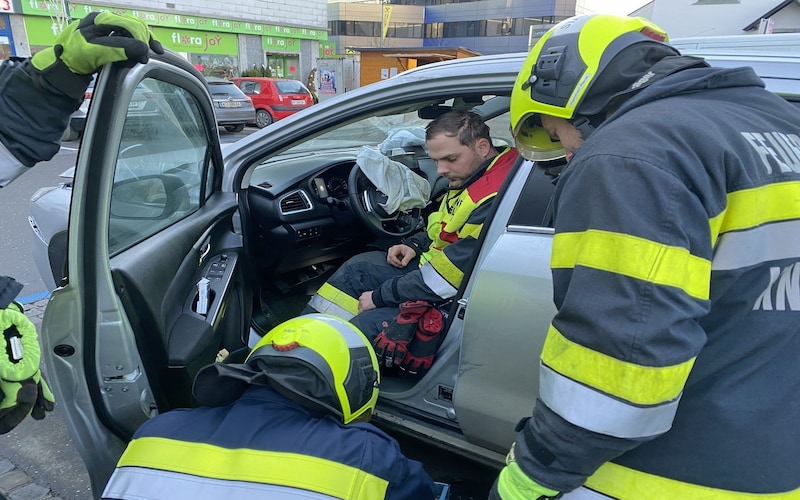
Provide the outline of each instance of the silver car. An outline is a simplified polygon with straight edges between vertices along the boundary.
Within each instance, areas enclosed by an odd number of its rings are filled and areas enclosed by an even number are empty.
[[[65,272],[46,309],[41,334],[49,374],[73,438],[89,472],[95,494],[99,494],[131,436],[140,424],[160,412],[194,405],[190,388],[195,372],[222,353],[243,350],[270,327],[299,313],[311,293],[348,257],[413,230],[421,214],[407,211],[380,218],[364,201],[374,193],[354,163],[362,146],[376,147],[400,131],[417,131],[438,115],[452,109],[472,109],[487,118],[496,144],[510,144],[508,98],[525,54],[486,56],[427,65],[325,101],[238,141],[222,153],[217,136],[214,100],[188,63],[169,53],[131,69],[107,67],[97,82],[92,112],[113,118],[109,123],[97,124],[90,113],[72,191]],[[548,223],[553,180],[541,165],[520,161],[510,173],[484,231],[474,268],[467,274],[450,311],[445,336],[431,370],[421,380],[384,376],[375,422],[388,429],[409,434],[497,468],[514,437],[515,423],[532,411],[538,385],[537,360],[554,310],[549,265],[553,230]],[[791,100],[800,100],[799,57],[718,56],[711,60],[722,65],[752,64],[772,87]],[[125,127],[131,112],[128,104],[140,82],[158,91],[160,111],[166,117],[154,135]],[[399,143],[386,150],[437,186],[436,167],[423,148]],[[211,280],[208,308],[198,310],[198,282],[203,278]]]
[[[229,132],[241,132],[247,124],[255,122],[256,113],[255,108],[251,99],[231,81],[225,79],[210,77],[206,77],[206,81],[210,90],[214,105],[218,125],[223,127]]]

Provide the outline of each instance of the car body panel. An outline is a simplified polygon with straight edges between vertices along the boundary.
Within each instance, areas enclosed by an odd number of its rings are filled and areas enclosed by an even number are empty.
[[[194,404],[189,392],[192,375],[203,364],[215,361],[215,348],[245,349],[272,324],[292,316],[338,262],[373,243],[374,237],[354,218],[346,184],[361,146],[381,146],[397,131],[422,128],[433,117],[450,109],[471,109],[489,120],[494,142],[499,146],[511,144],[507,112],[510,92],[526,54],[484,56],[423,66],[313,105],[224,148],[224,169],[212,99],[198,71],[169,53],[132,69],[106,68],[98,83],[79,160],[70,215],[68,279],[54,292],[44,318],[42,336],[48,369],[97,494],[136,426],[158,412]],[[553,231],[551,224],[554,183],[550,169],[522,160],[510,172],[480,237],[480,249],[449,311],[448,328],[431,370],[421,380],[384,376],[375,420],[380,426],[415,436],[499,468],[518,420],[529,415],[537,398],[539,354],[554,311],[549,263]],[[179,119],[181,133],[144,133],[140,142],[131,145],[125,123],[132,109],[125,109],[141,82],[164,92],[162,116],[178,116],[190,95],[201,117],[192,128]],[[207,317],[197,314],[197,282],[224,263]],[[148,197],[144,208],[119,197],[131,187],[150,187],[151,183],[180,188]],[[423,149],[403,146],[400,153],[414,157],[416,171],[435,185],[436,166]],[[770,89],[794,81],[786,97],[796,95],[797,77],[786,80],[776,72],[765,80]],[[200,183],[191,173],[196,165],[207,167]],[[186,209],[186,197],[200,200],[194,209]],[[162,136],[169,136],[169,147],[155,147]],[[124,215],[144,209],[142,220]],[[122,244],[111,238],[120,227]],[[200,134],[180,145],[181,136]],[[166,220],[161,212],[179,214]],[[394,158],[396,147],[385,153]]]
[[[310,91],[300,82],[296,80],[264,77],[239,77],[231,79],[253,102],[257,112],[260,110],[265,111],[269,114],[269,119],[262,123],[255,122],[261,129],[268,124],[286,117],[312,105],[313,101]]]

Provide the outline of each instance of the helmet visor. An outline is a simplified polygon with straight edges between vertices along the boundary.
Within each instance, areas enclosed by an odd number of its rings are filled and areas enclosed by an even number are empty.
[[[540,118],[537,114],[530,114],[520,121],[513,132],[516,147],[522,156],[531,161],[549,161],[565,157],[566,152],[560,141],[553,141],[542,126]]]

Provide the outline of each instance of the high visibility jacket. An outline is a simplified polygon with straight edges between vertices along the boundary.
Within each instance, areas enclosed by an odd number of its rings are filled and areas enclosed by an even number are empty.
[[[348,320],[357,314],[358,298],[364,291],[373,290],[373,301],[377,307],[396,306],[408,300],[425,300],[436,303],[451,298],[456,294],[464,275],[478,246],[478,238],[499,189],[513,167],[521,163],[521,158],[515,149],[507,148],[479,167],[465,182],[463,188],[448,191],[440,203],[439,209],[428,217],[427,229],[405,239],[405,243],[415,248],[420,258],[418,268],[408,267],[402,270],[386,264],[382,267],[365,254],[350,259],[324,284],[310,300],[309,306],[317,311],[336,315]]]
[[[234,404],[223,407],[204,407],[187,410],[172,410],[149,420],[139,429],[121,458],[103,494],[105,499],[170,499],[174,498],[244,500],[263,498],[280,499],[434,499],[433,481],[419,463],[402,456],[396,441],[372,425],[361,423],[344,425],[331,417],[320,417],[267,387],[250,387]]]
[[[586,485],[563,498],[597,498],[670,499],[800,498],[800,369],[800,111],[762,88],[764,84],[751,69],[694,68],[681,71],[653,83],[624,104],[583,143],[558,183],[552,260],[554,297],[558,312],[551,324],[540,360],[540,393],[534,413],[517,437],[516,460],[524,472],[536,482],[562,492]]]

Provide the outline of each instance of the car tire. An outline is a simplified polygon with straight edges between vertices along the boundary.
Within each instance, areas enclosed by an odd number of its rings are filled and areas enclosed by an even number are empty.
[[[272,115],[268,111],[263,109],[259,109],[256,113],[256,126],[259,128],[263,128],[269,125],[274,122]]]
[[[79,139],[80,133],[72,128],[69,124],[62,135],[61,140],[62,142],[67,141],[73,141]]]
[[[242,131],[243,129],[244,131],[245,124],[236,124],[234,125],[225,125],[225,129],[229,132],[237,133]]]

